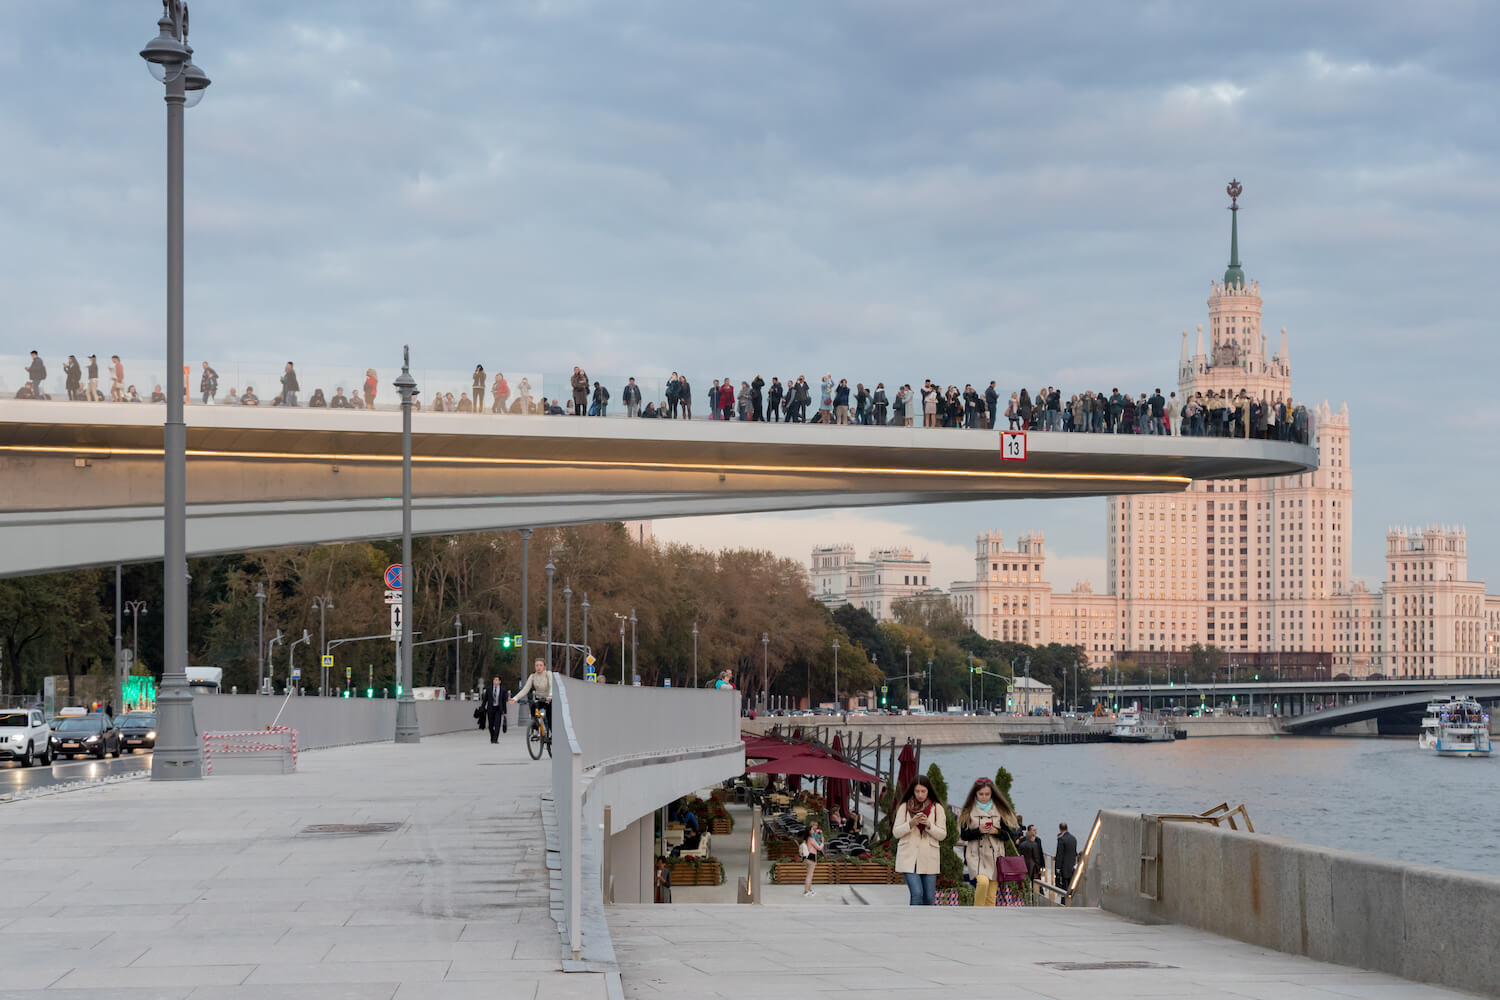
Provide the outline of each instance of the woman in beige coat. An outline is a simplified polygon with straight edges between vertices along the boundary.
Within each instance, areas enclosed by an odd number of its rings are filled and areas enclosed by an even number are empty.
[[[1005,840],[1014,838],[1014,831],[1020,824],[1012,806],[989,777],[981,777],[973,785],[958,815],[959,836],[962,841],[968,881],[975,886],[975,906],[993,905],[995,897],[994,880],[997,869],[997,859],[1005,853]]]
[[[895,870],[902,873],[908,888],[911,905],[936,905],[936,879],[940,869],[942,842],[946,834],[946,807],[935,799],[930,781],[920,774],[908,789],[894,816],[892,835],[898,842]]]

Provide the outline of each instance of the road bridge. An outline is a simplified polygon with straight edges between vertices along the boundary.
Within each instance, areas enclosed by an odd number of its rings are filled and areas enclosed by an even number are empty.
[[[414,414],[414,530],[435,534],[640,518],[1040,497],[1068,497],[1178,491],[1195,479],[1278,476],[1308,471],[1317,465],[1316,448],[1287,442],[1157,436],[1031,433],[1024,462],[1000,458],[1000,431],[424,413]],[[400,525],[400,413],[389,411],[189,406],[188,411],[188,549],[190,556],[274,546],[393,537]],[[148,405],[0,400],[0,476],[17,487],[0,496],[0,576],[161,558],[162,409]]]

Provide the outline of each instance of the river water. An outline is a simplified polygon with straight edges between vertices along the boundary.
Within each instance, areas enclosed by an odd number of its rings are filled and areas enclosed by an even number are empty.
[[[948,747],[923,749],[921,767],[940,764],[956,809],[974,779],[1003,765],[1014,775],[1013,802],[1028,823],[1035,823],[1049,853],[1054,849],[1058,822],[1067,822],[1082,846],[1098,809],[1117,808],[1157,812],[1201,812],[1222,802],[1246,805],[1257,832],[1390,858],[1500,876],[1500,760],[1445,758],[1418,749],[1415,738],[1226,737],[1189,739],[1169,744],[1112,744]]]

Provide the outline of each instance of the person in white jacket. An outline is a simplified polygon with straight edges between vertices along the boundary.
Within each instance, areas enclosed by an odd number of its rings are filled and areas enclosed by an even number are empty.
[[[538,658],[534,664],[534,672],[508,702],[514,704],[529,694],[534,704],[542,704],[545,722],[548,732],[552,730],[552,690],[552,673],[546,669],[544,660]]]
[[[946,834],[946,806],[936,801],[930,781],[924,775],[918,775],[908,790],[895,814],[891,833],[898,841],[895,870],[902,873],[909,891],[910,905],[936,905],[936,881],[941,865],[942,842]]]

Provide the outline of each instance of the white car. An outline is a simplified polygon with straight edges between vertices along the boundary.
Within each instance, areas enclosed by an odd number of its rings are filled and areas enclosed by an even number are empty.
[[[50,728],[41,710],[18,708],[9,710],[0,710],[0,760],[18,760],[22,767],[30,767],[34,759],[45,766],[51,763],[50,742]]]

